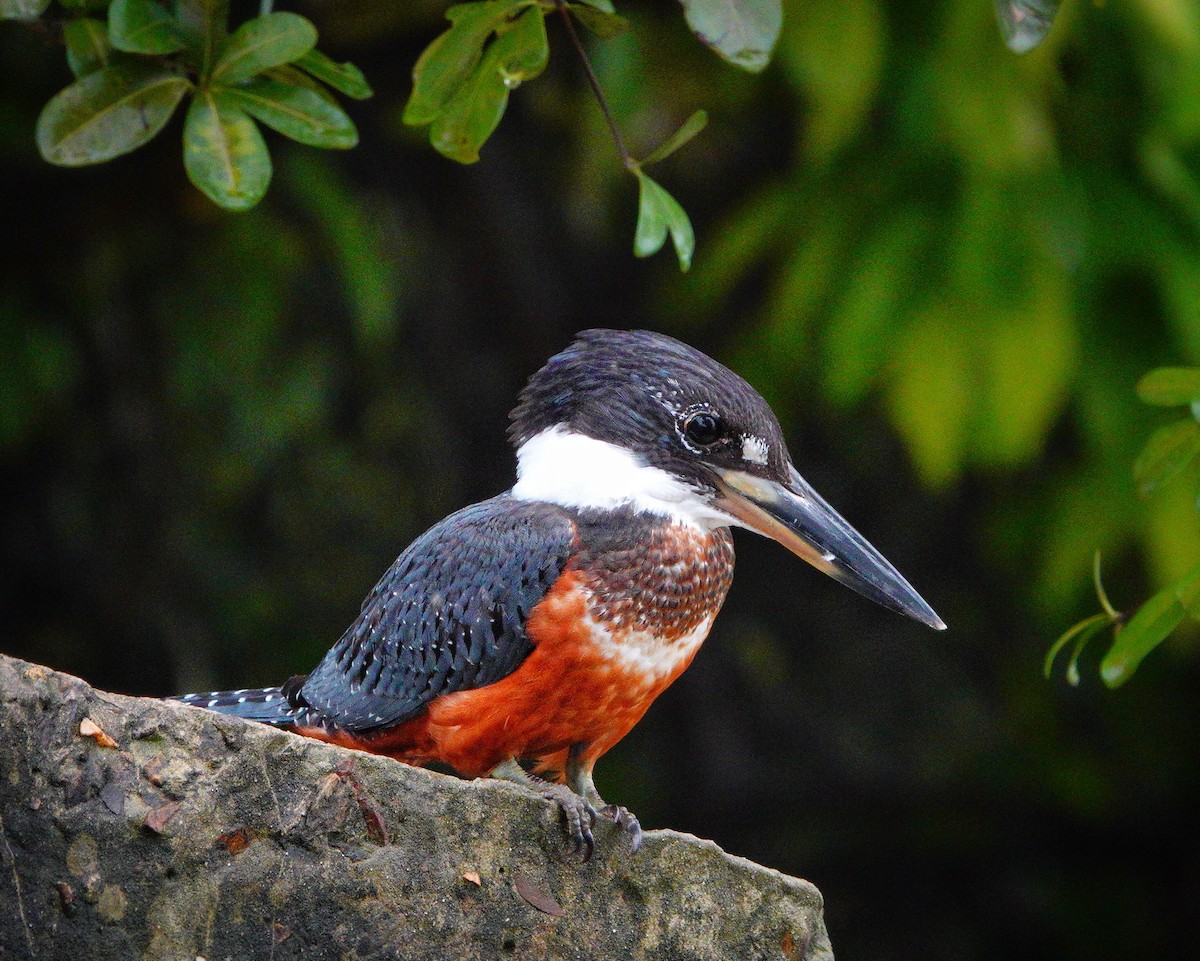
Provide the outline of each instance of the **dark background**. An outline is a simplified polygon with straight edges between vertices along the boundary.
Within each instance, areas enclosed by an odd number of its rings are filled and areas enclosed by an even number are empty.
[[[378,95],[349,108],[363,135],[359,149],[334,156],[269,137],[277,172],[265,203],[244,216],[221,213],[185,181],[177,120],[146,149],[95,169],[57,170],[38,159],[32,134],[39,107],[71,78],[51,37],[0,23],[0,573],[0,650],[75,673],[102,688],[147,695],[275,683],[310,668],[355,615],[361,598],[406,543],[445,513],[512,484],[505,416],[526,377],[585,326],[647,327],[675,334],[736,367],[775,405],[800,471],[904,572],[951,626],[940,635],[868,604],[765,540],[738,533],[738,573],[725,610],[698,660],[596,772],[601,793],[636,810],[645,826],[683,829],[821,886],[834,945],[841,958],[1185,958],[1200,948],[1200,847],[1196,839],[1200,705],[1194,633],[1179,632],[1117,693],[1096,675],[1101,645],[1083,657],[1080,687],[1041,677],[1041,656],[1058,633],[1092,611],[1090,557],[1101,548],[1113,600],[1127,610],[1200,557],[1191,479],[1140,501],[1129,476],[1135,452],[1167,414],[1141,406],[1132,386],[1155,365],[1200,363],[1200,14],[1190,1],[1067,3],[1047,44],[1024,59],[1005,51],[985,0],[796,0],[773,66],[756,78],[723,64],[689,35],[675,4],[623,3],[633,34],[592,49],[634,152],[644,154],[697,106],[710,109],[710,129],[655,172],[694,218],[699,253],[685,277],[666,253],[642,262],[630,255],[636,200],[558,26],[548,75],[520,89],[478,166],[458,168],[399,122],[413,61],[442,26],[443,3],[363,3],[289,3],[318,23],[324,50],[363,67]]]

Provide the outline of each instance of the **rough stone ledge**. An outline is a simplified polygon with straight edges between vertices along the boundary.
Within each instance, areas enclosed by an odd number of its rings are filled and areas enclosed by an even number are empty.
[[[608,824],[598,825],[596,858],[584,866],[569,857],[555,807],[511,785],[490,781],[463,781],[196,709],[96,691],[74,677],[0,655],[0,933],[0,958],[175,961],[234,959],[507,959],[832,959],[816,887],[725,853],[713,843],[671,831],[650,831],[636,857]]]

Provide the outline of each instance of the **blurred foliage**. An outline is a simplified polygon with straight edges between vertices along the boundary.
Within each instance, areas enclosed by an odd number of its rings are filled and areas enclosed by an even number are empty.
[[[706,131],[656,168],[700,238],[691,272],[627,257],[637,211],[634,185],[555,18],[546,20],[551,55],[541,78],[514,93],[479,165],[447,163],[403,118],[412,65],[445,28],[446,1],[296,0],[335,63],[354,61],[377,93],[351,110],[361,141],[356,151],[310,151],[265,128],[275,185],[255,209],[233,217],[204,200],[178,175],[179,109],[150,143],[109,163],[66,172],[40,160],[32,136],[42,106],[72,80],[57,34],[0,22],[0,220],[0,447],[3,649],[82,674],[99,686],[148,694],[272,683],[311,667],[352,618],[361,597],[405,543],[447,512],[512,483],[504,416],[527,375],[584,326],[649,326],[676,334],[723,359],[765,392],[782,420],[800,471],[910,578],[952,627],[930,636],[808,572],[772,545],[739,536],[737,582],[706,650],[596,772],[601,792],[635,809],[645,825],[688,829],[822,886],[834,943],[844,956],[907,958],[1151,958],[1196,952],[1200,856],[1188,839],[1200,793],[1200,665],[1187,618],[1119,691],[1041,681],[1046,640],[1091,611],[1087,571],[1099,548],[1115,611],[1188,579],[1200,555],[1190,464],[1166,482],[1194,431],[1170,426],[1131,389],[1153,367],[1200,364],[1200,10],[1192,0],[1065,2],[1040,46],[1018,58],[1002,42],[988,0],[789,0],[771,66],[752,75],[699,48],[675,4],[619,2],[629,31],[585,43],[615,120],[631,145],[662,144],[702,104]],[[1163,426],[1170,435],[1133,476],[1140,449]],[[231,24],[258,16],[258,0],[233,3]],[[1076,667],[1086,677],[1101,654],[1089,644]]]
[[[1047,654],[1044,671],[1049,678],[1057,654],[1069,644],[1073,645],[1066,676],[1073,686],[1079,683],[1078,659],[1089,641],[1106,628],[1113,627],[1114,639],[1099,668],[1104,682],[1114,689],[1128,680],[1146,655],[1158,646],[1189,617],[1200,620],[1200,565],[1149,597],[1130,617],[1116,610],[1109,600],[1100,579],[1100,556],[1097,552],[1093,578],[1102,611],[1075,625],[1058,639]],[[1200,512],[1200,476],[1195,469],[1200,451],[1200,368],[1159,368],[1148,373],[1138,382],[1137,393],[1148,404],[1167,407],[1187,406],[1189,415],[1153,432],[1133,464],[1134,479],[1142,496],[1149,496],[1187,471],[1193,478],[1192,502]]]

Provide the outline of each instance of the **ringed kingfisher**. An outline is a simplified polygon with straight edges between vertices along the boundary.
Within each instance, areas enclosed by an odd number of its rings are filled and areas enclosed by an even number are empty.
[[[365,599],[358,617],[311,673],[275,687],[184,695],[178,700],[416,765],[440,761],[468,778],[488,775],[527,785],[560,805],[576,851],[590,858],[596,816],[611,819],[640,843],[641,827],[627,808],[605,804],[592,781],[595,762],[628,733],[662,692],[688,667],[713,624],[731,583],[734,557],[730,527],[745,527],[774,539],[815,567],[880,604],[941,630],[946,625],[891,564],[816,493],[793,466],[779,423],[767,403],[744,379],[696,349],[658,332],[585,330],[530,379],[511,415],[510,436],[517,452],[517,481],[510,491],[447,516],[406,548]]]

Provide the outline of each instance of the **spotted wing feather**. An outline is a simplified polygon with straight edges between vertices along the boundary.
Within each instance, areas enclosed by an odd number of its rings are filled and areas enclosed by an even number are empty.
[[[575,526],[569,515],[552,505],[526,502],[503,496],[461,510],[428,530],[404,551],[364,601],[359,617],[292,696],[294,706],[315,723],[360,733],[402,723],[439,695],[485,686],[504,678],[519,666],[534,646],[524,630],[530,613],[567,566],[575,541]]]

